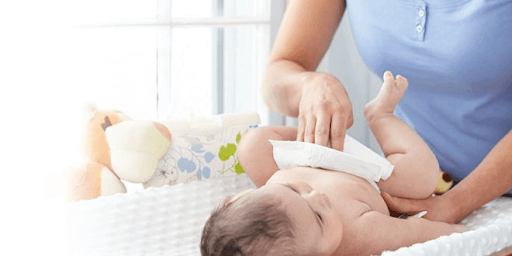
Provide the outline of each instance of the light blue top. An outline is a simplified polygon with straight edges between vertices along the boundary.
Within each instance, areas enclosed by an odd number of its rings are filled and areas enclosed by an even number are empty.
[[[498,141],[512,129],[512,0],[347,0],[347,8],[357,46],[362,57],[369,68],[381,77],[386,70],[405,76],[411,85],[394,113],[417,131],[435,153],[443,170],[451,174],[455,180],[460,181],[476,168]]]

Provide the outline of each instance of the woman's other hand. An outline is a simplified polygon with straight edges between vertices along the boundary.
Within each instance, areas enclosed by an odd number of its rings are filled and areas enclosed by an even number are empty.
[[[421,218],[453,224],[458,222],[461,218],[457,213],[457,204],[452,202],[446,197],[442,195],[429,197],[422,199],[409,199],[396,197],[392,196],[385,192],[380,193],[391,211],[413,215],[424,210],[428,213]]]

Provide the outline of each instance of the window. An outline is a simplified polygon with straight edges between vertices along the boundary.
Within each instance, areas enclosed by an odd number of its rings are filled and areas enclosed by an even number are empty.
[[[170,118],[180,116],[218,114],[222,113],[258,111],[263,117],[265,109],[259,97],[259,86],[271,42],[270,33],[271,0],[107,0],[76,1],[69,16],[75,28],[71,30],[73,44],[76,48],[76,73],[79,78],[74,86],[84,88],[82,95],[84,100],[97,102],[101,108],[122,110],[133,118]]]
[[[259,96],[259,89],[264,67],[285,6],[285,0],[77,0],[71,1],[53,0],[49,1],[9,2],[10,8],[0,8],[6,13],[4,25],[8,28],[3,35],[8,39],[1,48],[3,65],[1,80],[5,90],[3,103],[11,116],[4,116],[5,120],[16,120],[14,125],[7,126],[4,143],[10,151],[20,153],[8,158],[13,169],[20,168],[18,163],[24,163],[29,177],[38,185],[51,173],[57,173],[82,163],[83,107],[86,102],[95,102],[100,109],[119,109],[134,119],[156,119],[217,114],[221,113],[258,111],[264,124],[268,124],[269,115]]]
[[[2,139],[4,147],[11,153],[4,164],[24,177],[30,177],[31,185],[41,191],[42,181],[69,168],[82,163],[82,127],[84,122],[82,112],[84,103],[95,101],[100,109],[120,109],[134,119],[150,119],[235,112],[258,111],[264,124],[268,123],[268,115],[259,96],[259,87],[271,43],[279,25],[286,1],[282,0],[64,0],[2,2],[1,15],[4,40],[0,48],[2,72],[0,83],[4,85],[1,103],[5,112],[4,119],[12,125],[6,125]],[[26,192],[27,197],[33,198],[34,194]]]

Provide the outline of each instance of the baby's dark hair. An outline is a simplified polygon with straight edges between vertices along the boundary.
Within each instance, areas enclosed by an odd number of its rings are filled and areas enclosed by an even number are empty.
[[[234,202],[228,202],[232,197],[226,198],[222,204],[215,210],[214,210],[204,226],[201,241],[201,254],[204,256],[239,256],[268,255],[272,249],[279,248],[278,255],[296,255],[294,242],[293,225],[288,216],[284,211],[280,209],[281,201],[279,198],[270,196],[255,197],[247,195],[238,199]]]

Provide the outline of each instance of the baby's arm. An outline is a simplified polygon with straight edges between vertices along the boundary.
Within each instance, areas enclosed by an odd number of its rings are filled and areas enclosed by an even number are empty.
[[[360,216],[353,224],[356,231],[356,241],[368,245],[364,252],[358,252],[357,255],[374,255],[379,254],[383,251],[388,250],[395,250],[401,247],[409,246],[415,243],[424,242],[444,235],[448,235],[455,232],[464,232],[465,226],[432,221],[421,218],[416,218],[402,219],[394,218],[376,211],[369,211]]]
[[[279,170],[273,156],[273,148],[269,141],[270,140],[296,140],[297,128],[292,127],[274,126],[269,127],[262,127],[251,131],[243,136],[237,151],[237,156],[241,166],[255,184],[256,186],[260,187],[264,185],[273,174]]]

